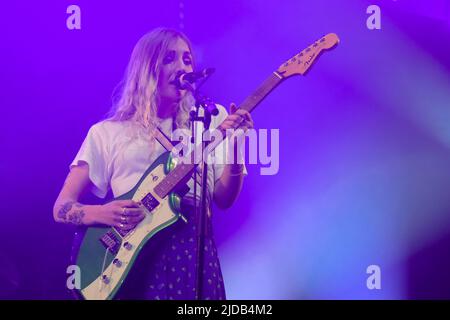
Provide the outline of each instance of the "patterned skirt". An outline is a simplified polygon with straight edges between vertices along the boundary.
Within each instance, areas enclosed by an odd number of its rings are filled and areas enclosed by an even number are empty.
[[[146,245],[137,259],[126,281],[116,297],[120,299],[192,300],[196,299],[197,257],[198,235],[197,230],[198,218],[192,207],[183,206],[182,212],[187,219],[187,223],[180,219],[172,225],[158,232]],[[202,295],[201,300],[222,300],[226,299],[223,279],[215,243],[213,236],[211,218],[206,218],[203,259]]]

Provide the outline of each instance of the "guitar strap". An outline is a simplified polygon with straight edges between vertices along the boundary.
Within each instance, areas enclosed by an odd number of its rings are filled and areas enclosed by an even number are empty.
[[[174,148],[175,144],[163,131],[160,127],[157,127],[155,131],[155,139],[168,151],[172,151],[173,147]],[[208,217],[211,217],[211,210],[209,201],[207,200],[208,206],[207,204]],[[189,188],[188,188],[184,190],[179,190],[179,192],[178,193],[183,195],[188,192]],[[198,171],[199,179],[201,179],[201,173],[199,172]],[[207,230],[209,229],[208,227]]]
[[[160,127],[157,127],[155,131],[155,138],[166,150],[170,152],[174,148],[175,144],[163,131]],[[182,197],[189,192],[189,188],[186,184],[182,184],[178,189],[177,192]]]
[[[159,127],[157,127],[155,133],[155,137],[158,142],[168,151],[172,151],[172,150],[174,146],[173,142],[169,139]]]

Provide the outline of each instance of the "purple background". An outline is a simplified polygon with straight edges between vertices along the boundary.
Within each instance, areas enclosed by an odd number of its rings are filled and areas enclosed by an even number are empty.
[[[326,33],[333,32],[340,36],[340,45],[320,58],[307,76],[289,79],[274,91],[252,114],[257,128],[280,128],[280,169],[278,175],[261,177],[259,165],[249,166],[244,189],[237,203],[225,212],[215,210],[215,227],[228,298],[235,299],[383,299],[450,298],[450,40],[450,2],[445,0],[383,1],[244,1],[186,1],[180,10],[180,1],[63,1],[5,2],[0,10],[0,71],[2,123],[0,169],[1,178],[2,246],[0,253],[0,298],[66,298],[65,281],[73,228],[53,223],[52,207],[73,159],[90,126],[101,119],[110,107],[112,90],[122,77],[133,46],[144,33],[158,26],[181,27],[192,41],[199,67],[214,66],[217,71],[204,87],[204,92],[226,106],[231,102],[240,103],[279,65]],[[66,8],[71,4],[80,5],[82,30],[66,29]],[[381,267],[382,290],[368,290],[366,268],[373,263]],[[368,30],[366,9],[371,3],[381,6],[381,30]]]

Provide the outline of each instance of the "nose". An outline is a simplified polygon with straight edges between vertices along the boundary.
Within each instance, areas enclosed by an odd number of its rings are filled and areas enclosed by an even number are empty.
[[[177,66],[175,70],[176,74],[179,75],[190,72],[191,70],[185,65],[179,65],[181,66]]]
[[[180,56],[176,61],[175,68],[175,70],[178,74],[178,72],[183,73],[187,73],[192,71],[192,69],[191,65],[186,65],[184,61],[182,56]]]

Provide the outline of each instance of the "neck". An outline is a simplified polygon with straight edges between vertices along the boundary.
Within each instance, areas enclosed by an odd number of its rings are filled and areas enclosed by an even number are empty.
[[[157,115],[160,119],[165,119],[173,117],[176,112],[178,105],[178,103],[172,100],[171,101],[163,99],[160,99],[158,106]]]

